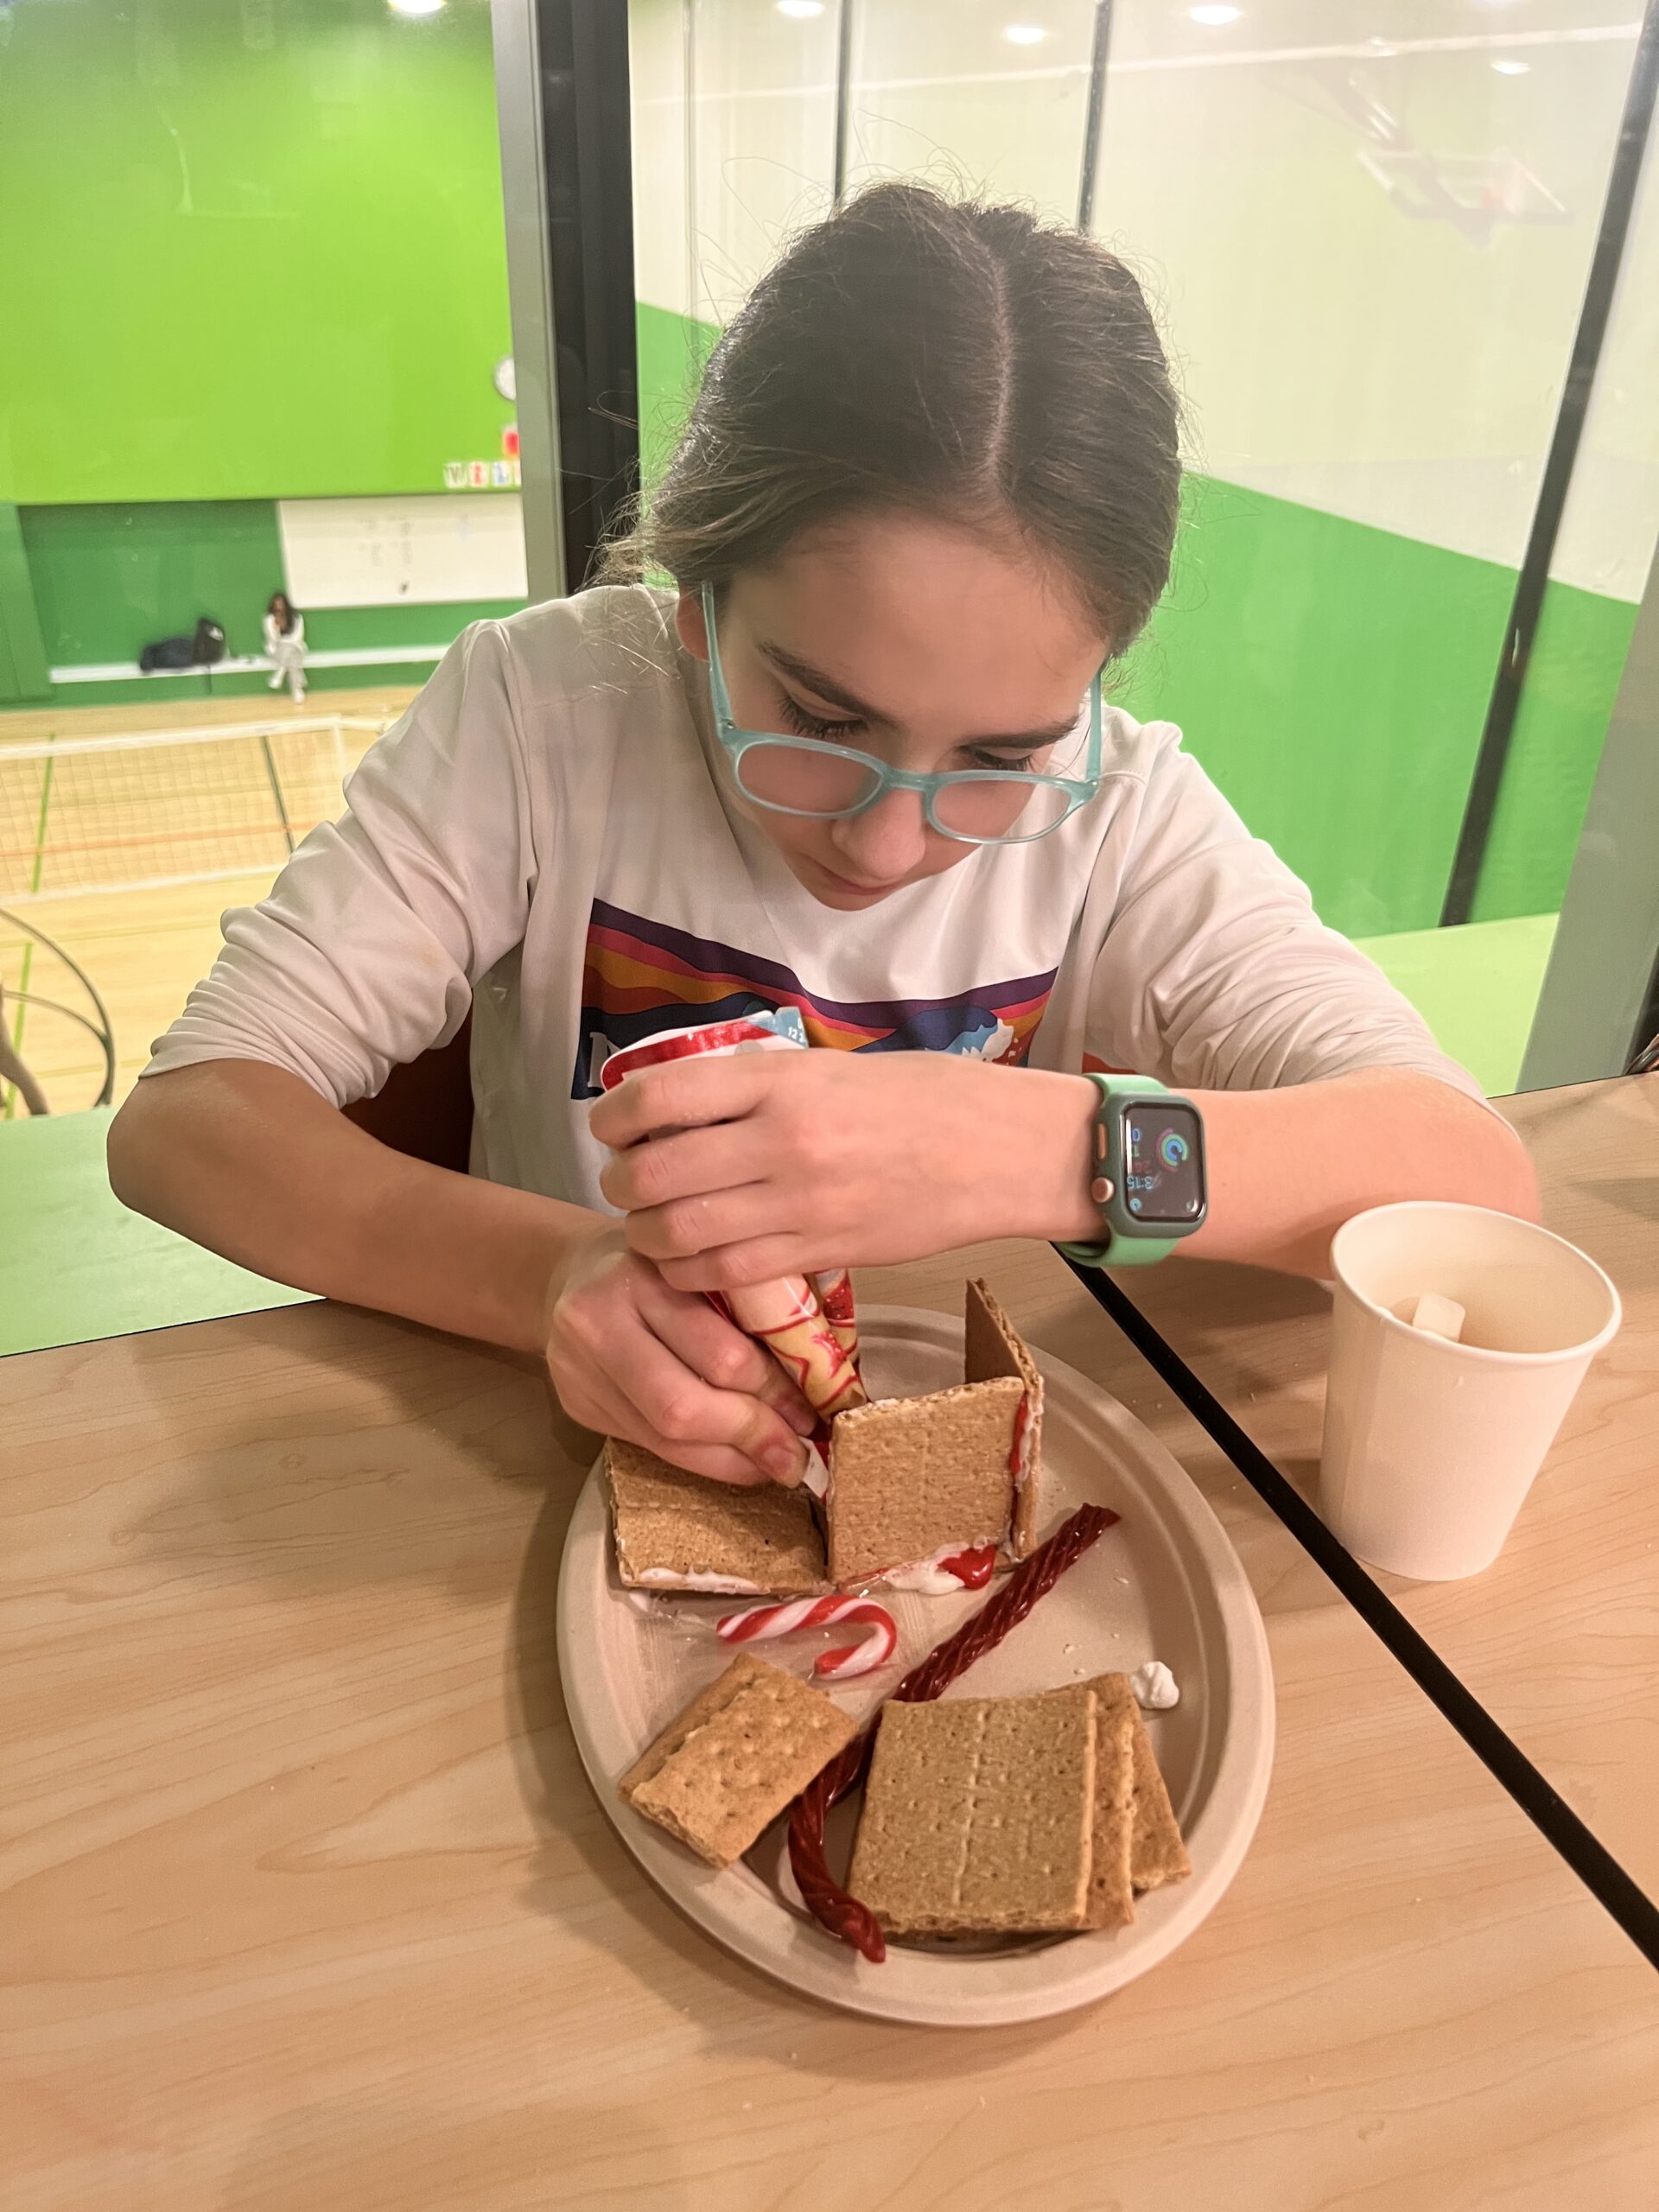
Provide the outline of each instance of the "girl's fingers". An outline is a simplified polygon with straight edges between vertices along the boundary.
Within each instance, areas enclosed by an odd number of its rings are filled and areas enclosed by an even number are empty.
[[[757,1169],[753,1129],[747,1123],[723,1124],[661,1135],[612,1155],[601,1174],[600,1187],[607,1200],[621,1213],[652,1208],[684,1197],[721,1192],[755,1183]]]
[[[775,1358],[702,1298],[677,1292],[658,1279],[653,1288],[641,1294],[640,1306],[658,1338],[695,1373],[717,1389],[737,1392],[764,1401],[803,1438],[811,1435],[817,1423],[812,1408]]]
[[[795,1059],[793,1052],[741,1054],[721,1059],[691,1057],[636,1072],[594,1103],[589,1126],[599,1142],[619,1151],[652,1134],[731,1121],[753,1109],[763,1093],[770,1071],[760,1064]]]
[[[803,1480],[807,1457],[804,1445],[779,1414],[758,1396],[709,1385],[646,1325],[628,1343],[626,1362],[606,1360],[613,1381],[620,1387],[633,1414],[652,1433],[651,1447],[672,1463],[705,1471],[692,1461],[712,1452],[737,1454],[773,1480],[792,1486]]]
[[[551,1376],[560,1407],[569,1421],[596,1435],[618,1437],[651,1451],[658,1457],[702,1477],[736,1486],[757,1486],[774,1479],[741,1452],[728,1447],[690,1445],[664,1438],[652,1430],[609,1378],[588,1375],[581,1385],[568,1381],[562,1386],[556,1372]]]
[[[794,1237],[759,1236],[747,1241],[710,1247],[688,1258],[664,1259],[657,1263],[664,1282],[682,1292],[724,1291],[747,1285],[773,1281],[779,1276],[810,1273],[813,1265],[830,1265],[829,1259],[814,1260],[812,1254]]]
[[[823,1222],[784,1215],[775,1187],[758,1181],[739,1188],[673,1199],[666,1204],[628,1212],[622,1225],[630,1249],[658,1264],[705,1256],[726,1247],[753,1248],[763,1243],[779,1255],[791,1255],[769,1274],[798,1272],[805,1236],[827,1239],[830,1232]],[[739,1281],[767,1279],[762,1275],[731,1278]]]
[[[628,1439],[655,1453],[657,1457],[702,1477],[733,1486],[752,1487],[767,1484],[778,1479],[764,1471],[740,1452],[726,1448],[691,1446],[658,1436],[642,1427],[640,1433]]]

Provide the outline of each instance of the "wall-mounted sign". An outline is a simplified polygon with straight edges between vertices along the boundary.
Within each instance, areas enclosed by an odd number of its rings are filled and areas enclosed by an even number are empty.
[[[517,487],[521,481],[519,460],[516,454],[501,459],[448,461],[443,465],[444,488],[453,491],[470,489]]]

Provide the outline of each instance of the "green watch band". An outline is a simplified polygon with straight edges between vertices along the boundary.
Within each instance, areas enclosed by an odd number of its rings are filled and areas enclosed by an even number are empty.
[[[1201,1225],[1208,1208],[1205,1191],[1201,1120],[1194,1103],[1170,1091],[1153,1077],[1090,1072],[1101,1095],[1093,1129],[1094,1172],[1090,1192],[1101,1212],[1107,1234],[1099,1243],[1061,1243],[1056,1248],[1063,1255],[1082,1265],[1117,1268],[1150,1265],[1165,1259],[1180,1240]],[[1150,1223],[1135,1218],[1126,1194],[1130,1175],[1124,1136],[1128,1106],[1141,1099],[1190,1116],[1197,1147],[1198,1192],[1188,1213],[1178,1222]]]

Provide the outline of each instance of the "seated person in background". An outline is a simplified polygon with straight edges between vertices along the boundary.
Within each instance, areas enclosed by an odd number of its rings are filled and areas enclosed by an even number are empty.
[[[284,593],[273,593],[263,621],[265,651],[274,665],[268,689],[279,690],[286,680],[294,703],[302,703],[306,695],[304,619],[292,607]]]

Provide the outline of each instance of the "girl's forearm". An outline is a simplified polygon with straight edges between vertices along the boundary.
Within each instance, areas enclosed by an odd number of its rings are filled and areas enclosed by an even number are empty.
[[[1513,1129],[1475,1101],[1432,1076],[1385,1068],[1279,1090],[1204,1093],[1198,1097],[1206,1128],[1211,1205],[1205,1226],[1181,1248],[1192,1256],[1240,1261],[1318,1277],[1329,1275],[1331,1239],[1345,1220],[1371,1206],[1407,1199],[1451,1199],[1536,1218],[1538,1192],[1532,1165]]]
[[[1205,1122],[1211,1205],[1205,1226],[1177,1248],[1184,1255],[1240,1262],[1314,1276],[1329,1274],[1331,1237],[1347,1218],[1374,1205],[1409,1198],[1450,1198],[1535,1218],[1538,1195],[1532,1166],[1516,1133],[1477,1102],[1428,1075],[1385,1068],[1278,1090],[1197,1092]],[[1098,1233],[1098,1217],[1086,1200],[1087,1146],[1096,1093],[1079,1079],[1063,1079],[1031,1096],[1046,1122],[1032,1154],[1045,1164],[1075,1160],[1056,1184],[1046,1173],[1039,1197],[1045,1215],[1033,1232],[1056,1240],[1084,1240]]]
[[[220,1060],[148,1078],[137,1085],[110,1129],[110,1180],[121,1201],[241,1265],[292,1285],[512,1349],[542,1351],[549,1283],[565,1255],[601,1218],[588,1211],[404,1158],[358,1128],[297,1077],[258,1062]]]

